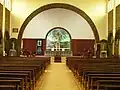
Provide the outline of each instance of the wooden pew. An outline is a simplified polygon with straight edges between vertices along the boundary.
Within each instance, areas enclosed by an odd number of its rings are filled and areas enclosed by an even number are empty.
[[[0,58],[2,63],[1,62],[0,68],[1,72],[0,70],[1,75],[4,71],[4,73],[8,73],[11,74],[11,72],[10,72],[11,70],[14,75],[16,73],[23,74],[27,73],[29,75],[26,77],[30,79],[32,77],[33,82],[34,80],[34,85],[35,85],[36,79],[37,74],[42,70],[46,70],[45,69],[47,66],[48,64],[49,66],[50,60],[48,57],[46,60],[37,60],[40,58],[35,59],[37,58],[33,59],[32,57],[32,59],[28,58],[30,59],[26,58],[21,58],[17,57],[19,58],[15,57],[9,58],[3,57],[5,58]],[[11,76],[9,75],[8,75],[9,77]],[[28,72],[25,72],[26,71]],[[33,78],[34,76],[34,79]]]
[[[32,88],[33,82],[32,84],[31,72],[29,71],[21,71],[15,70],[17,71],[13,70],[15,71],[11,70],[0,70],[0,73],[13,73],[11,74],[18,73],[22,74],[20,73],[25,74],[27,75],[27,79],[23,78],[26,86],[30,88]],[[14,76],[13,75],[13,77],[14,77]],[[15,77],[16,77],[16,76],[15,75]]]
[[[97,80],[95,87],[97,84],[97,90],[100,90],[100,87],[102,87],[106,90],[110,89],[109,88],[112,90],[119,90],[120,88],[120,80],[119,79],[117,80]],[[111,89],[111,88],[112,88],[113,89]]]
[[[0,90],[7,90],[11,88],[14,88],[14,90],[19,90],[19,88],[21,80],[14,79],[16,80],[11,79],[7,80],[9,79],[3,79],[5,80],[0,80]],[[23,90],[24,90],[23,86],[22,89]]]
[[[113,60],[111,59],[87,59],[89,60],[84,59],[84,61],[82,58],[82,60],[78,57],[74,57],[77,58],[78,59],[74,59],[74,58],[73,56],[71,61],[71,58],[70,61],[68,59],[67,62],[68,67],[71,67],[69,68],[74,70],[72,70],[74,74],[75,72],[76,74],[76,70],[78,74],[79,72],[78,76],[83,77],[85,77],[83,78],[81,79],[84,79],[83,81],[88,81],[85,79],[84,78],[86,78],[86,75],[83,73],[94,71],[96,73],[93,73],[94,77],[100,78],[101,76],[99,72],[101,72],[101,74],[103,74],[108,71],[109,71],[109,72],[112,76],[113,72],[114,71],[119,73],[120,71],[120,60],[118,59]],[[110,77],[106,77],[106,75],[103,75],[102,78],[106,79]],[[119,79],[117,76],[113,75],[114,80],[115,78]],[[98,73],[99,74],[98,76],[94,74]],[[91,75],[88,73],[87,76]],[[102,63],[102,67],[101,65]],[[97,72],[96,70],[97,68]],[[89,87],[88,89],[90,89]]]
[[[20,87],[22,90],[26,90],[24,88],[24,84],[25,82],[23,78],[10,77],[6,77],[2,76],[4,77],[0,77],[0,83],[1,81],[0,85],[0,90],[1,90],[1,88],[6,89],[6,87],[9,88],[16,88],[14,89],[19,90]],[[7,85],[10,83],[11,83],[11,85]]]
[[[10,73],[10,72],[7,72],[7,73],[2,73],[2,72],[0,73],[0,77],[9,77],[9,78],[23,78],[25,83],[24,83],[24,88],[25,88],[25,90],[27,90],[28,89],[28,84],[27,84],[28,82],[27,82],[27,76],[28,76],[28,74],[22,74],[22,73]],[[3,84],[4,82],[6,82],[6,84],[8,84],[8,85],[11,84],[12,81],[10,82],[11,79],[10,80],[7,79],[3,80],[3,83],[2,83],[2,80],[1,80],[1,84]],[[19,82],[20,83],[21,80],[18,80],[16,81],[16,79],[14,79],[14,81],[13,82],[15,81],[15,82]],[[10,81],[7,83],[7,80]],[[10,82],[10,83],[9,83]],[[23,89],[23,88],[22,89]]]

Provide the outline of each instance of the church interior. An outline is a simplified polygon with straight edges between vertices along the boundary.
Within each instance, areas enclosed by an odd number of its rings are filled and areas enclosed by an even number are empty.
[[[120,43],[120,0],[0,0],[0,63],[0,90],[120,90]]]

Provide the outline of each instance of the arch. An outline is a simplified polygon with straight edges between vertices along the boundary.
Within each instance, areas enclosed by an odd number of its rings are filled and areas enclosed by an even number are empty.
[[[53,4],[48,4],[41,7],[31,13],[26,19],[23,23],[21,27],[18,35],[18,39],[19,39],[21,45],[22,36],[25,29],[27,25],[35,16],[44,11],[49,9],[56,8],[62,8],[67,9],[73,11],[83,17],[88,23],[92,29],[95,39],[96,42],[99,42],[99,35],[97,29],[95,25],[88,15],[83,11],[76,7],[68,4],[62,3],[51,3]]]

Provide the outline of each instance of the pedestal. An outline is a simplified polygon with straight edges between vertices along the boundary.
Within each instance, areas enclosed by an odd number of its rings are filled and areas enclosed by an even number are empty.
[[[15,49],[10,49],[9,56],[17,56],[17,53]]]

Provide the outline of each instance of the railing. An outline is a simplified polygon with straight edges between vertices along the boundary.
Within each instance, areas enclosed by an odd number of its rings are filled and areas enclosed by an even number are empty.
[[[45,56],[72,56],[72,51],[45,51]]]

